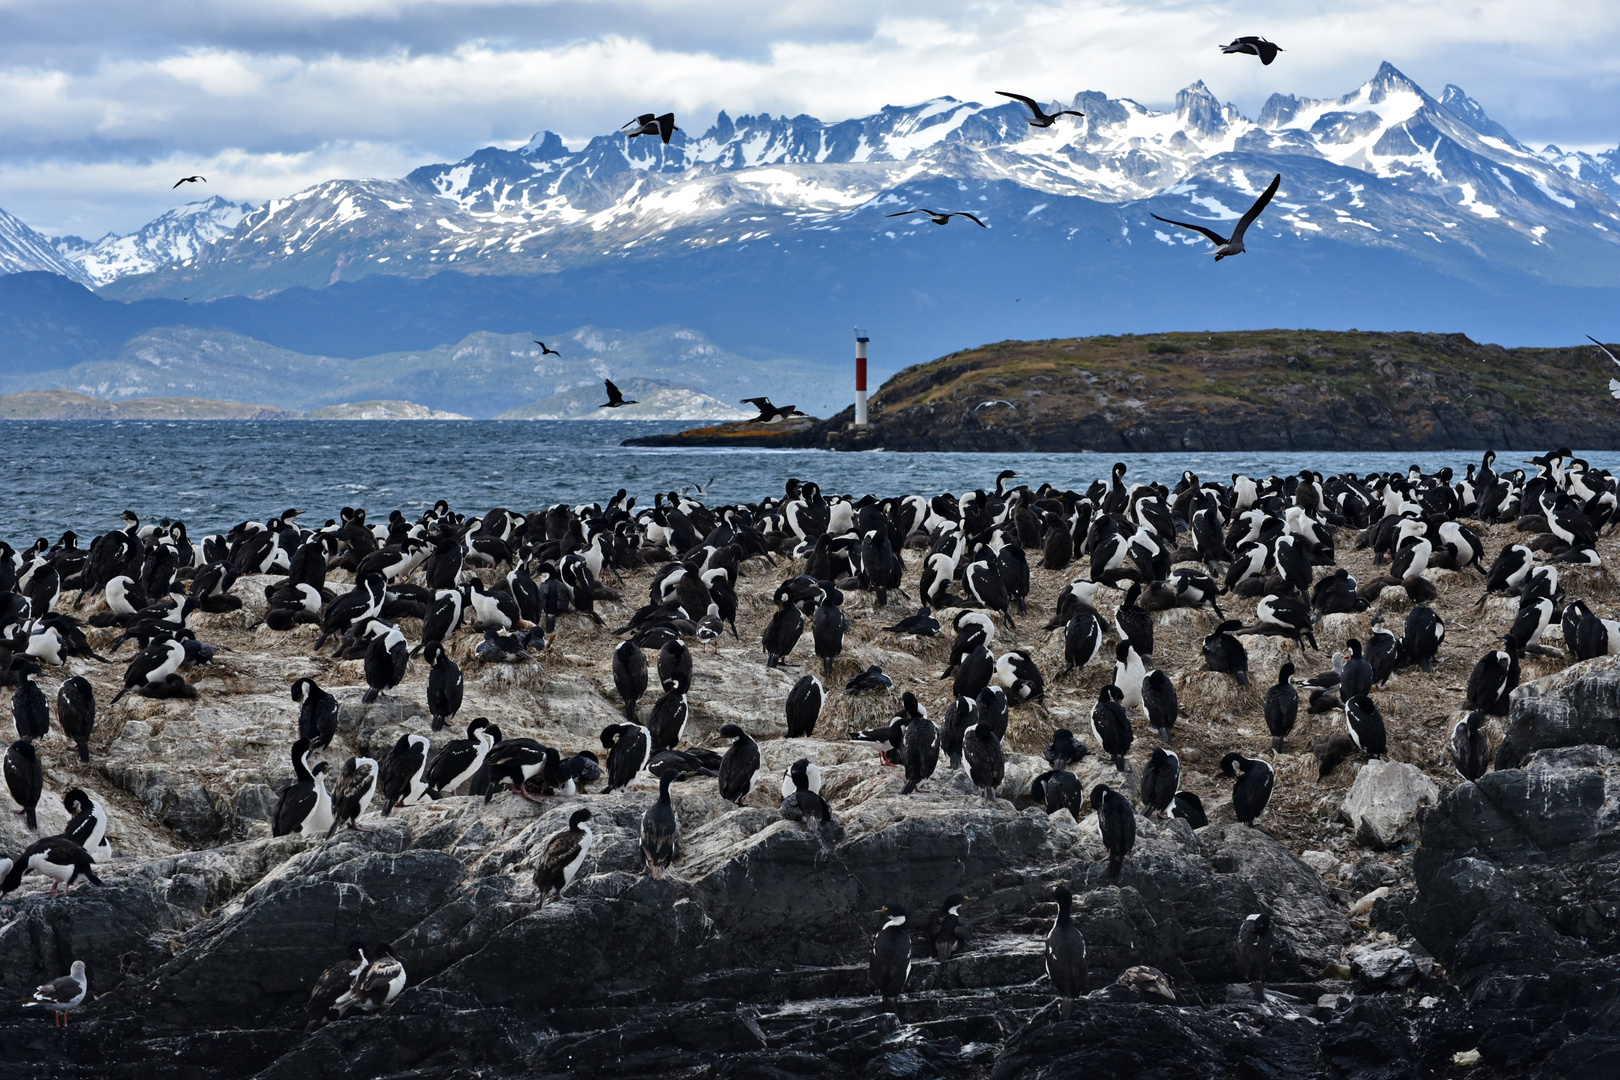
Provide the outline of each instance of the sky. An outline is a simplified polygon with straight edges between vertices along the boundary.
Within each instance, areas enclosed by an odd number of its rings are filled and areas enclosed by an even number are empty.
[[[0,206],[48,235],[128,232],[173,206],[211,194],[255,204],[334,177],[397,177],[424,163],[457,160],[486,145],[518,146],[538,130],[555,130],[573,147],[641,112],[674,110],[686,130],[703,131],[718,112],[803,113],[832,121],[946,94],[980,102],[1005,88],[1048,101],[1091,89],[1161,107],[1196,79],[1252,117],[1272,91],[1324,98],[1351,91],[1387,59],[1437,97],[1447,82],[1460,85],[1523,142],[1593,149],[1620,146],[1620,5],[1609,0],[1300,0],[1243,2],[1032,0],[266,0],[0,0]],[[1286,50],[1272,66],[1218,52],[1221,42],[1250,33],[1266,35]],[[196,172],[209,181],[173,192],[173,180]]]

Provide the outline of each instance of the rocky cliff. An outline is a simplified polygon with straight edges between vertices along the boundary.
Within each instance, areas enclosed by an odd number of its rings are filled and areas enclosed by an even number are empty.
[[[1049,683],[1046,699],[1013,710],[1006,778],[992,801],[944,768],[914,796],[847,731],[889,717],[895,700],[832,697],[813,739],[785,739],[782,701],[799,672],[765,668],[755,645],[786,567],[744,566],[738,638],[696,648],[689,744],[720,746],[719,726],[738,722],[759,738],[765,766],[753,794],[734,807],[702,777],[674,785],[683,854],[662,881],[646,876],[637,845],[639,819],[657,789],[645,775],[622,792],[530,801],[512,793],[433,800],[325,841],[268,837],[268,811],[292,774],[286,751],[297,725],[288,683],[312,675],[340,698],[339,731],[323,760],[382,751],[404,732],[427,732],[421,663],[377,705],[362,705],[360,663],[311,656],[312,628],[276,633],[261,625],[263,577],[242,580],[243,611],[194,619],[217,658],[191,675],[198,701],[124,700],[101,715],[87,766],[54,734],[46,739],[42,833],[62,828],[61,793],[80,785],[108,804],[115,853],[101,889],[82,883],[52,900],[34,877],[0,907],[0,1076],[45,1078],[416,1077],[1128,1077],[1554,1077],[1607,1075],[1620,1053],[1620,848],[1620,744],[1609,703],[1620,699],[1620,661],[1531,657],[1506,727],[1522,765],[1459,784],[1444,748],[1468,668],[1515,611],[1503,597],[1476,608],[1478,576],[1430,570],[1450,632],[1434,672],[1401,671],[1379,695],[1396,767],[1347,763],[1323,779],[1305,746],[1343,725],[1337,714],[1306,716],[1282,754],[1273,754],[1259,711],[1265,683],[1285,658],[1315,672],[1329,661],[1278,638],[1245,636],[1257,685],[1240,689],[1192,660],[1214,617],[1184,608],[1156,614],[1157,660],[1176,676],[1182,781],[1211,811],[1208,827],[1144,816],[1121,878],[1109,879],[1096,816],[1028,806],[1039,751],[1056,725],[1083,732],[1107,665]],[[467,635],[451,646],[468,679],[464,711],[569,751],[599,746],[597,732],[621,716],[607,660],[613,635],[570,617],[534,664],[479,664]],[[903,902],[924,921],[955,891],[975,928],[968,947],[943,963],[919,950],[897,1012],[882,1010],[865,969],[881,903]],[[310,983],[353,942],[390,942],[407,967],[409,986],[390,1010],[303,1033]],[[875,662],[942,716],[948,639],[902,639],[881,631],[897,613],[850,593],[852,628],[829,688]],[[1042,945],[1056,883],[1070,886],[1090,953],[1092,993],[1063,1021],[1043,974]],[[563,898],[540,905],[531,877],[541,843],[581,804],[591,807],[598,844]],[[1275,761],[1278,789],[1255,828],[1235,822],[1218,759],[1231,748]],[[818,760],[838,823],[824,831],[781,819],[777,789],[784,768],[801,755]],[[93,997],[63,1030],[17,1000],[78,958],[88,962]],[[1237,926],[1262,909],[1277,925],[1278,953],[1263,1000],[1238,978],[1231,957]],[[1068,575],[1036,568],[1031,616],[1007,631],[1051,676],[1062,662],[1062,634],[1038,629]],[[1390,589],[1367,614],[1326,616],[1316,630],[1325,651],[1367,634],[1374,615],[1398,625],[1408,600]],[[1151,736],[1140,737],[1123,775],[1093,754],[1076,767],[1084,786],[1107,781],[1134,797]],[[1606,610],[1616,592],[1605,570],[1566,568],[1565,589]],[[71,660],[108,701],[122,669]],[[32,835],[5,813],[0,849],[13,854]],[[1371,807],[1396,807],[1403,820],[1363,830]],[[1344,539],[1340,561],[1365,577],[1371,562]],[[626,575],[625,597],[643,592],[651,572]],[[1232,598],[1227,614],[1249,620],[1254,602]],[[1486,531],[1492,549],[1514,536],[1499,525]],[[1112,612],[1120,594],[1102,588],[1098,607]]]

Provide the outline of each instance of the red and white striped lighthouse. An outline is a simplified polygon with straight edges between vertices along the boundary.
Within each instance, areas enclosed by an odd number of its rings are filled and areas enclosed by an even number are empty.
[[[867,346],[869,338],[857,330],[856,345],[856,382],[855,417],[854,422],[855,426],[863,427],[868,425],[867,400]]]

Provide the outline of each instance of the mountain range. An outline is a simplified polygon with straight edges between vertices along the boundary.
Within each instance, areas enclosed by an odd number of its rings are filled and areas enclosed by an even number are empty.
[[[1020,104],[936,99],[831,124],[807,116],[721,115],[702,135],[677,132],[670,142],[603,134],[575,152],[548,131],[518,149],[485,148],[454,164],[427,165],[398,180],[332,180],[251,209],[218,197],[170,212],[129,237],[47,239],[0,215],[0,270],[57,274],[56,282],[0,283],[0,351],[13,389],[127,384],[90,370],[139,371],[140,335],[162,331],[177,364],[184,349],[200,380],[237,378],[243,352],[280,350],[344,372],[335,384],[478,416],[534,406],[544,378],[488,386],[448,365],[433,382],[419,365],[376,360],[397,353],[448,360],[475,341],[555,336],[610,326],[618,336],[663,335],[650,369],[602,369],[705,393],[677,334],[693,334],[722,355],[724,398],[766,392],[824,412],[846,403],[852,324],[873,337],[874,375],[982,341],[1151,330],[1302,326],[1462,331],[1506,344],[1567,343],[1612,327],[1620,310],[1620,148],[1599,154],[1525,147],[1456,85],[1435,98],[1387,63],[1361,87],[1334,99],[1273,94],[1253,120],[1197,82],[1178,93],[1169,112],[1089,91],[1057,104],[1086,114],[1037,130]],[[1276,172],[1284,183],[1241,258],[1212,265],[1205,240],[1153,220],[1152,215],[1219,225],[1234,220]],[[889,217],[916,207],[973,211],[990,227],[934,226],[924,216]],[[310,387],[268,387],[251,400],[293,409]]]

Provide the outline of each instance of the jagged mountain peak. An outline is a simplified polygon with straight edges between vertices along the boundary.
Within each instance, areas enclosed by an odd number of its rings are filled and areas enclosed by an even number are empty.
[[[1479,103],[1454,84],[1447,84],[1439,101],[1439,105],[1479,134],[1498,139],[1511,145],[1519,145],[1507,129],[1490,118]]]
[[[972,188],[974,207],[1001,229],[1057,199],[1076,209],[1098,203],[1126,209],[1145,199],[1193,200],[1177,213],[1227,215],[1273,171],[1288,177],[1287,204],[1267,221],[1313,239],[1331,236],[1355,244],[1445,243],[1462,220],[1513,231],[1516,243],[1542,244],[1549,229],[1575,229],[1605,244],[1620,241],[1616,156],[1531,155],[1454,85],[1438,101],[1387,61],[1362,85],[1339,97],[1317,99],[1274,93],[1252,121],[1200,80],[1180,90],[1168,112],[1094,91],[1079,92],[1071,103],[1086,116],[1033,128],[1024,105],[995,97],[988,104],[944,95],[830,123],[811,116],[720,112],[711,123],[676,132],[670,142],[605,132],[572,152],[555,133],[542,130],[518,150],[485,147],[457,162],[423,166],[402,180],[330,181],[264,206],[196,258],[202,274],[188,276],[187,295],[205,291],[209,267],[232,265],[254,275],[275,262],[297,263],[299,279],[316,286],[369,273],[427,275],[446,268],[528,275],[605,257],[634,258],[729,243],[785,243],[788,238],[872,227],[866,218],[910,205],[960,204]],[[926,223],[902,222],[882,235],[928,236]]]

